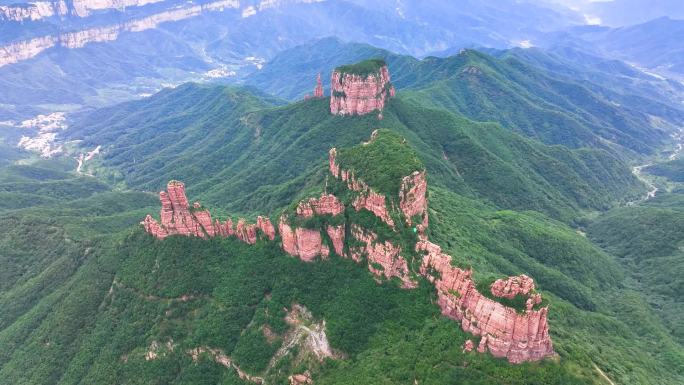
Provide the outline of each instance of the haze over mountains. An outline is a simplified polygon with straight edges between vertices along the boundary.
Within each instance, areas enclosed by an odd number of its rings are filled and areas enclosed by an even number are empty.
[[[32,384],[480,384],[674,384],[684,384],[684,61],[680,4],[664,1],[466,1],[166,0],[58,0],[21,4],[0,0],[0,385]]]
[[[550,7],[542,3],[510,1],[467,1],[455,7],[450,1],[433,1],[428,8],[420,1],[218,1],[182,2],[162,1],[101,2],[75,1],[4,5],[0,17],[0,84],[4,91],[0,97],[0,120],[21,120],[43,113],[106,105],[151,94],[164,86],[189,81],[210,81],[239,82],[283,50],[331,36],[350,42],[363,42],[398,53],[421,57],[428,55],[450,55],[465,47],[488,47],[501,48],[539,46],[547,48],[568,46],[594,55],[615,57],[654,71],[679,76],[682,72],[681,54],[673,43],[682,40],[679,21],[664,19],[639,26],[614,30],[577,28],[585,23],[580,13],[566,8]],[[663,35],[672,40],[670,44],[661,44]]]

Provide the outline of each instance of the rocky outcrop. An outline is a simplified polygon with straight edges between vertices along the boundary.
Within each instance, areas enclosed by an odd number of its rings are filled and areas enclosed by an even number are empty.
[[[43,51],[55,46],[59,40],[58,38],[51,36],[46,36],[13,43],[0,48],[0,67],[9,64],[17,63],[21,61],[29,59],[36,56]]]
[[[284,215],[280,220],[279,225],[279,230],[282,240],[282,246],[284,251],[290,255],[299,257],[302,261],[309,262],[313,261],[318,256],[328,257],[329,253],[329,248],[323,244],[320,230],[297,227],[292,227],[287,223],[287,219]]]
[[[452,256],[442,253],[440,247],[424,239],[416,244],[416,250],[425,253],[420,270],[437,288],[438,302],[444,316],[460,321],[463,330],[482,337],[477,351],[483,352],[487,350],[496,357],[506,357],[510,363],[520,363],[526,361],[536,361],[553,354],[553,348],[549,334],[546,307],[539,310],[528,310],[522,313],[486,297],[478,292],[471,277],[472,271],[452,266]]]
[[[176,181],[170,181],[167,186],[167,192],[163,191],[159,193],[160,201],[162,206],[160,215],[162,224],[158,224],[149,214],[143,222],[146,230],[158,238],[162,239],[170,235],[177,235],[204,237],[214,233],[214,227],[212,223],[207,231],[201,223],[207,224],[206,221],[209,213],[199,209],[195,205],[191,211],[190,206],[185,194],[185,188],[183,183]]]
[[[377,193],[369,189],[358,195],[352,204],[356,211],[363,209],[370,211],[390,226],[394,228],[394,222],[389,213],[385,196]]]
[[[479,292],[472,278],[472,270],[454,266],[452,257],[442,252],[441,247],[428,240],[427,184],[425,171],[416,171],[402,178],[397,196],[390,200],[378,193],[338,163],[337,152],[334,148],[329,151],[329,169],[332,176],[344,183],[335,182],[334,189],[346,186],[345,203],[351,203],[355,210],[369,210],[392,228],[372,229],[350,210],[345,213],[345,206],[336,195],[324,193],[320,197],[303,200],[295,208],[281,216],[278,225],[283,251],[306,262],[312,262],[318,257],[328,258],[332,248],[337,255],[350,258],[358,263],[366,263],[368,270],[378,278],[397,279],[403,288],[410,289],[418,286],[417,275],[421,275],[434,285],[437,293],[437,304],[444,316],[459,321],[463,330],[480,337],[477,352],[490,352],[493,356],[505,358],[512,363],[540,360],[554,354],[547,317],[548,307],[540,307],[543,298],[536,292],[533,278],[523,275],[496,280],[490,287],[491,295]],[[168,193],[159,193],[162,204],[162,223],[158,224],[149,215],[143,223],[147,231],[159,238],[174,234],[205,237],[234,235],[248,244],[255,243],[259,232],[272,241],[276,237],[276,230],[267,218],[259,217],[256,224],[248,225],[240,219],[234,232],[230,219],[223,224],[218,221],[212,222],[209,212],[196,203],[190,210],[181,182],[169,182]],[[518,309],[498,303],[496,298],[513,299],[520,295],[527,297],[524,308]],[[407,246],[408,237],[401,238],[412,225],[418,241]],[[463,352],[473,351],[475,343],[469,339],[463,346]],[[414,261],[421,264],[419,268],[410,267]],[[346,231],[350,239],[345,239]]]
[[[288,377],[289,385],[309,385],[313,384],[313,382],[311,378],[310,373],[306,372],[305,373],[292,375]]]
[[[355,225],[352,228],[352,236],[364,245],[361,247],[354,247],[350,249],[350,254],[351,258],[358,262],[365,256],[368,261],[368,267],[371,272],[378,276],[384,276],[389,279],[396,277],[402,282],[402,287],[407,288],[413,288],[417,287],[417,282],[412,279],[406,259],[400,255],[402,249],[388,241],[380,242],[376,234],[369,230],[365,230],[359,226]]]
[[[241,380],[251,382],[259,385],[264,383],[264,379],[261,377],[251,375],[242,370],[231,358],[224,353],[224,351],[218,348],[213,348],[206,346],[199,346],[192,349],[186,350],[185,353],[191,357],[193,362],[198,362],[200,358],[203,354],[206,354],[213,359],[213,361],[227,368],[232,368]]]
[[[167,186],[167,190],[159,193],[160,200],[162,208],[160,214],[161,223],[157,222],[151,215],[147,215],[141,223],[147,232],[159,239],[163,239],[172,235],[192,236],[204,238],[213,237],[225,237],[234,236],[246,243],[253,244],[257,241],[257,229],[269,240],[275,240],[275,229],[269,218],[258,216],[256,224],[247,224],[244,219],[240,218],[234,231],[231,218],[222,224],[219,220],[213,220],[209,211],[204,209],[199,202],[195,202],[191,207],[186,196],[184,183],[177,181],[170,181]]]
[[[314,215],[330,215],[335,216],[342,213],[344,210],[344,206],[337,197],[331,194],[324,194],[319,198],[310,198],[299,203],[296,210],[297,215],[306,218],[311,217]]]
[[[373,112],[377,112],[381,113],[389,97],[394,96],[395,91],[390,82],[390,75],[387,66],[382,63],[377,70],[367,74],[365,73],[345,72],[341,67],[335,70],[332,75],[331,86],[330,110],[333,115],[364,115]]]
[[[352,204],[356,211],[364,209],[371,212],[390,226],[394,227],[394,221],[390,215],[387,203],[385,196],[376,192],[364,182],[356,178],[353,172],[341,169],[337,162],[337,150],[334,148],[329,151],[329,171],[334,177],[339,178],[343,181],[347,182],[347,187],[353,191],[359,192]]]
[[[86,44],[100,42],[113,41],[117,39],[121,31],[120,26],[110,26],[108,27],[96,28],[60,35],[59,40],[59,44],[63,47],[72,49],[84,47]]]
[[[13,5],[4,6],[0,6],[0,21],[12,21],[16,22],[31,21],[35,21],[56,16],[65,16],[69,15],[79,17],[86,17],[90,15],[95,11],[103,11],[107,10],[120,11],[125,11],[126,8],[141,7],[146,5],[166,1],[164,0],[71,0],[71,9],[64,0],[58,0],[56,1],[39,1]]]
[[[428,225],[427,198],[427,183],[425,170],[413,172],[410,176],[403,177],[399,193],[399,206],[408,224],[412,226],[414,217],[420,216],[420,223],[425,229]]]
[[[526,296],[535,290],[535,285],[533,279],[523,274],[518,276],[509,277],[506,279],[497,279],[490,287],[491,292],[495,297],[512,299],[518,295],[522,295]]]
[[[314,90],[314,97],[317,98],[323,98],[324,96],[324,92],[321,79],[321,75],[320,72],[317,76],[317,84]]]
[[[112,10],[124,10],[125,8],[140,7],[146,5],[166,1],[164,0],[72,0],[73,10],[73,14],[80,17],[86,17],[93,13],[93,11]]]
[[[344,250],[345,234],[345,224],[336,226],[328,225],[326,231],[332,243],[334,252],[339,256],[345,256]]]
[[[314,88],[313,97],[314,98],[323,98],[324,96],[324,92],[321,79],[321,75],[320,72],[317,76],[317,78],[316,87]],[[306,100],[312,98],[310,94],[306,94],[304,98]]]
[[[317,256],[328,257],[330,253],[330,247],[323,242],[323,238],[321,234],[322,229],[312,229],[290,225],[288,215],[283,215],[280,219],[278,228],[282,239],[282,246],[285,252],[307,262],[313,261]],[[337,216],[344,212],[344,206],[337,197],[331,194],[322,194],[320,198],[311,198],[301,201],[297,206],[295,212],[297,218],[309,218],[324,215]],[[326,225],[325,230],[331,241],[334,251],[340,256],[344,255],[345,225]]]

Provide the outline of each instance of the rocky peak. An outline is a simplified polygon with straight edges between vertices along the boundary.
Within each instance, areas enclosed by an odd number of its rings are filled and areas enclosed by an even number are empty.
[[[303,200],[281,215],[278,225],[283,251],[305,262],[313,262],[319,257],[328,258],[332,250],[337,255],[365,265],[378,281],[397,278],[405,290],[418,287],[418,276],[423,276],[433,285],[437,294],[437,304],[445,316],[458,321],[464,331],[481,337],[476,350],[481,353],[490,352],[493,356],[506,358],[511,363],[540,360],[554,354],[547,317],[548,307],[541,307],[541,295],[536,293],[533,278],[523,275],[496,280],[490,287],[491,295],[479,292],[472,277],[472,270],[454,266],[452,256],[442,252],[441,247],[428,240],[427,182],[424,168],[404,139],[385,129],[373,133],[369,141],[353,148],[340,150],[330,149],[328,161],[330,174],[325,192],[320,196]],[[173,234],[204,237],[233,235],[249,244],[256,243],[259,232],[270,240],[276,239],[276,230],[268,218],[259,217],[256,224],[249,225],[241,218],[234,232],[230,219],[224,225],[218,221],[212,222],[209,212],[196,203],[190,210],[182,182],[171,181],[166,192],[160,192],[162,224],[158,223],[148,215],[143,224],[146,231],[160,239]],[[528,297],[524,308],[519,309],[504,305],[497,298],[511,299],[519,295]],[[464,351],[472,351],[476,343],[471,340],[463,346]],[[389,159],[388,164],[378,165],[370,159]],[[420,267],[411,267],[414,260]]]
[[[253,244],[257,242],[257,229],[269,240],[275,240],[275,229],[269,218],[258,216],[256,224],[247,224],[245,220],[241,218],[238,220],[236,229],[234,231],[232,219],[228,219],[223,224],[217,219],[213,221],[209,211],[203,208],[199,202],[194,202],[191,208],[185,192],[185,185],[179,181],[172,180],[167,185],[167,190],[159,193],[161,205],[160,217],[161,223],[157,222],[151,215],[147,215],[141,223],[147,232],[159,239],[163,239],[172,235],[194,236],[204,238],[218,236],[222,237],[235,236],[246,243]]]
[[[307,217],[311,217],[314,215],[330,215],[334,216],[344,212],[344,206],[336,196],[331,194],[324,194],[319,198],[310,198],[310,199],[301,201],[298,205],[296,211],[298,216]]]
[[[317,84],[314,90],[314,97],[317,98],[322,98],[324,95],[324,93],[321,79],[321,75],[320,72],[317,76]]]
[[[332,74],[331,87],[330,110],[333,115],[363,115],[377,111],[381,117],[387,98],[395,96],[395,90],[390,81],[390,76],[388,68],[384,61],[380,59],[371,59],[356,64],[337,67]]]

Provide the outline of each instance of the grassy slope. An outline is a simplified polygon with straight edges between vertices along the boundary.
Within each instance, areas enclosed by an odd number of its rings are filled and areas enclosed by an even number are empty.
[[[665,177],[669,179],[674,182],[684,182],[684,158],[674,159],[674,160],[662,163],[656,164],[652,166],[645,168],[645,171],[651,174]]]
[[[429,71],[425,71],[424,79],[419,79],[410,88],[416,90],[416,100],[458,111],[474,120],[483,121],[496,121],[505,126],[547,143],[578,147],[584,146],[610,148],[610,142],[638,152],[648,153],[656,146],[667,140],[667,133],[656,129],[649,123],[647,115],[635,109],[612,105],[609,99],[592,91],[571,79],[545,72],[513,57],[496,59],[476,51],[466,51],[456,56],[445,59],[434,59]]]
[[[684,254],[682,250],[684,243],[682,236],[684,229],[684,195],[675,193],[662,195],[642,205],[613,210],[592,224],[589,229],[589,235],[600,245],[618,257],[618,261],[629,271],[633,280],[632,285],[649,293],[649,302],[671,331],[674,337],[680,344],[684,343],[684,304],[680,296],[684,289],[681,277],[684,272]]]
[[[254,85],[272,94],[291,99],[300,99],[313,89],[316,73],[322,73],[325,87],[329,89],[327,74],[331,73],[335,63],[350,63],[369,58],[383,58],[389,65],[393,84],[399,89],[417,91],[416,100],[436,104],[461,113],[474,120],[493,121],[549,144],[561,144],[572,147],[588,146],[593,147],[614,148],[614,142],[638,152],[648,153],[668,139],[668,133],[655,127],[666,127],[672,123],[680,125],[684,120],[678,97],[668,83],[637,73],[622,64],[609,62],[568,50],[546,53],[535,50],[514,50],[487,54],[470,50],[447,58],[429,57],[423,60],[403,56],[362,44],[344,43],[331,38],[285,51],[248,79],[247,84]],[[648,115],[660,117],[669,124],[654,123]]]
[[[222,100],[225,93],[238,93],[248,100],[253,97],[243,91],[188,86],[142,104],[124,105],[122,111],[109,112],[114,117],[99,123],[92,119],[77,123],[76,127],[87,127],[87,131],[77,131],[74,137],[86,137],[86,147],[115,140],[105,149],[104,168],[96,169],[99,175],[125,175],[127,185],[148,190],[158,190],[170,179],[185,180],[191,192],[201,192],[204,203],[234,211],[269,212],[288,204],[302,191],[319,186],[328,149],[334,146],[350,146],[364,140],[380,125],[405,136],[416,148],[426,165],[432,181],[464,193],[471,193],[503,207],[535,209],[569,221],[577,209],[605,209],[616,199],[640,191],[641,185],[629,174],[626,166],[601,150],[570,150],[557,146],[545,146],[492,124],[475,123],[442,110],[429,109],[399,98],[391,101],[381,123],[373,116],[345,118],[328,115],[326,100],[310,100],[285,106],[251,111],[239,108],[216,111],[205,109],[225,107],[222,103],[207,103],[205,98]],[[159,106],[174,96],[185,101],[183,113],[161,114],[164,118],[153,120]]]
[[[418,290],[401,290],[393,283],[377,284],[367,270],[351,261],[338,259],[307,264],[282,254],[276,243],[260,243],[252,248],[232,239],[207,241],[174,237],[159,243],[132,226],[145,212],[158,209],[147,194],[132,195],[128,201],[123,193],[101,193],[77,202],[73,209],[42,207],[4,213],[0,225],[15,230],[2,233],[2,248],[20,251],[31,241],[35,255],[42,256],[26,281],[0,293],[3,308],[27,297],[23,292],[41,289],[10,318],[4,312],[0,332],[0,384],[75,383],[194,383],[240,383],[231,370],[226,370],[206,357],[194,365],[185,351],[196,346],[220,347],[250,374],[262,371],[281,340],[268,342],[260,332],[265,324],[280,335],[288,329],[282,320],[283,308],[295,302],[307,305],[317,319],[326,319],[331,345],[349,355],[345,361],[314,364],[317,383],[336,384],[367,382],[404,383],[413,379],[426,384],[461,383],[560,384],[601,383],[592,365],[596,363],[618,383],[677,383],[683,373],[673,365],[682,357],[681,346],[671,344],[657,319],[650,319],[641,293],[623,287],[622,269],[606,254],[563,224],[537,213],[504,211],[442,188],[430,188],[431,238],[457,258],[457,264],[474,266],[477,281],[523,272],[533,275],[551,304],[551,329],[560,360],[514,366],[486,355],[461,353],[461,345],[468,336],[459,331],[458,324],[440,317],[429,285],[424,281]],[[152,341],[168,342],[171,338],[176,345],[173,352],[163,351],[160,359],[146,362],[144,355]],[[270,379],[283,382],[288,373],[301,370],[298,362],[285,361]],[[172,300],[188,293],[197,298],[186,302]],[[55,245],[72,238],[63,254]],[[50,212],[51,221],[37,217],[38,213]]]

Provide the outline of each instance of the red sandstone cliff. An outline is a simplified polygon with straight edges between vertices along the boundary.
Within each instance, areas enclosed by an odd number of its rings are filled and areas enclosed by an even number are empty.
[[[537,311],[530,309],[522,313],[483,296],[476,288],[471,276],[472,270],[463,270],[452,265],[452,257],[441,252],[441,248],[425,239],[416,244],[417,251],[425,252],[420,270],[422,274],[435,284],[438,296],[438,303],[444,315],[460,321],[463,330],[482,337],[477,351],[483,352],[488,349],[495,357],[505,357],[512,363],[539,360],[554,353],[548,329],[547,314],[548,308],[543,308]]]
[[[365,255],[368,261],[368,267],[371,272],[379,276],[383,275],[387,278],[391,278],[395,277],[401,279],[403,288],[416,288],[418,283],[411,278],[410,273],[406,259],[400,255],[402,249],[388,241],[379,242],[376,234],[369,230],[365,230],[359,226],[356,225],[352,227],[352,235],[364,245],[350,249],[350,257],[359,263]]]
[[[342,73],[337,70],[332,73],[330,108],[331,113],[335,115],[363,115],[375,111],[383,112],[386,101],[389,97],[394,96],[395,92],[390,82],[390,75],[387,66],[383,65],[377,72],[366,75],[361,75],[350,73]]]
[[[257,237],[257,228],[270,240],[275,240],[275,229],[269,218],[258,216],[256,224],[247,224],[244,219],[239,219],[235,231],[231,218],[222,224],[219,220],[212,220],[210,212],[201,208],[200,202],[195,202],[191,208],[186,196],[184,183],[177,181],[170,181],[167,186],[167,190],[159,193],[162,208],[160,213],[161,223],[157,222],[151,215],[147,215],[141,223],[147,232],[159,239],[163,239],[171,235],[195,236],[203,238],[219,236],[226,237],[235,235],[239,239],[250,244],[256,243]]]
[[[328,257],[330,252],[329,246],[323,242],[323,238],[321,233],[321,229],[313,229],[291,226],[287,217],[284,215],[280,218],[279,225],[279,230],[282,240],[282,246],[285,252],[290,255],[299,257],[302,260],[308,262],[313,261],[317,256]],[[344,206],[335,195],[328,194],[324,194],[319,198],[310,198],[299,203],[296,209],[296,216],[302,218],[309,218],[315,215],[328,215],[337,216],[344,212]],[[345,226],[342,224],[337,226],[327,225],[325,231],[331,240],[333,249],[337,255],[344,256],[344,248]]]
[[[280,218],[279,227],[279,231],[281,235],[283,250],[290,255],[299,257],[302,261],[309,262],[313,261],[318,256],[327,257],[329,254],[329,247],[323,243],[320,230],[318,229],[311,229],[299,227],[293,227],[288,224],[287,218],[284,216]]]
[[[337,150],[334,148],[329,151],[329,171],[334,177],[339,178],[343,181],[347,182],[347,187],[353,191],[359,192],[352,204],[356,211],[363,209],[370,211],[390,226],[394,227],[394,221],[389,213],[389,208],[385,196],[376,192],[364,182],[356,178],[354,174],[350,171],[341,169],[337,162]],[[425,199],[421,200],[425,203]]]
[[[427,183],[425,170],[421,171],[416,171],[410,175],[403,178],[399,193],[400,208],[408,224],[411,225],[414,217],[419,216],[420,223],[425,229],[428,225],[427,198]]]
[[[281,216],[278,226],[284,252],[309,263],[319,257],[327,258],[331,252],[329,242],[336,254],[366,265],[376,277],[398,278],[406,289],[418,287],[414,275],[419,273],[434,284],[442,314],[460,322],[462,330],[481,337],[477,350],[481,353],[488,351],[496,357],[505,357],[511,364],[539,360],[554,354],[547,319],[548,308],[535,309],[541,302],[541,295],[535,292],[534,280],[524,275],[497,280],[490,287],[493,296],[508,299],[521,295],[527,297],[526,308],[516,310],[485,296],[476,289],[471,270],[464,270],[452,265],[452,257],[442,252],[439,246],[429,241],[425,231],[428,225],[427,202],[427,184],[425,171],[418,171],[402,178],[399,194],[393,202],[399,202],[398,207],[383,195],[379,194],[348,170],[344,170],[337,162],[337,152],[334,148],[329,151],[329,168],[332,176],[343,181],[354,197],[348,199],[356,211],[365,209],[373,213],[397,231],[390,212],[397,218],[403,219],[395,225],[400,226],[405,222],[418,227],[419,240],[415,245],[415,251],[422,255],[419,272],[412,271],[408,260],[403,256],[401,247],[389,240],[380,241],[375,231],[347,222],[337,225],[325,224],[318,228],[297,227],[294,223],[314,216],[330,216],[339,218],[345,211],[345,206],[335,195],[327,194],[301,201],[292,214],[298,221],[290,221],[287,215]],[[268,218],[258,217],[256,224],[247,225],[243,219],[239,220],[234,231],[231,219],[222,224],[217,220],[213,222],[209,213],[197,203],[190,209],[182,183],[173,181],[168,184],[168,192],[160,192],[161,208],[161,225],[148,215],[142,223],[146,231],[160,239],[173,234],[204,237],[234,235],[248,244],[256,243],[258,231],[271,241],[276,238],[276,230]],[[345,230],[351,224],[350,233],[355,241],[345,249]],[[464,351],[471,351],[475,344],[471,341],[464,346]],[[325,241],[326,234],[330,242]]]
[[[324,92],[321,80],[321,75],[320,72],[317,76],[317,84],[314,90],[314,97],[317,98],[321,98],[324,96]]]
[[[296,211],[298,216],[307,217],[311,217],[314,215],[330,215],[335,216],[342,213],[344,210],[344,206],[335,195],[328,194],[324,194],[319,198],[312,198],[300,202],[297,207]]]

